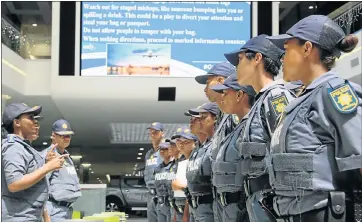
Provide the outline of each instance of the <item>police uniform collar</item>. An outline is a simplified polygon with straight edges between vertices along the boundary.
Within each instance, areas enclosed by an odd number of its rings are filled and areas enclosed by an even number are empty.
[[[259,93],[261,93],[265,91],[271,87],[275,85],[283,85],[285,83],[283,79],[279,79],[274,81],[273,81],[262,88]]]
[[[202,145],[205,145],[210,142],[213,137],[209,137],[209,139],[208,137]]]
[[[163,160],[162,165],[165,167],[169,165],[172,164],[173,161],[170,161],[166,164]]]
[[[273,81],[262,88],[255,97],[255,101],[259,100],[258,99],[266,90],[275,85],[284,85],[285,83],[283,79],[280,79]]]
[[[325,82],[326,79],[328,79],[333,76],[336,76],[336,73],[332,71],[330,71],[328,72],[323,74],[312,81],[311,84],[309,84],[306,88],[306,90],[311,90],[317,87],[321,84]]]

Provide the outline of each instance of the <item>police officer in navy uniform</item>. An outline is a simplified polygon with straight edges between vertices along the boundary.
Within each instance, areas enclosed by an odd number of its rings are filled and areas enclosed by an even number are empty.
[[[193,134],[189,127],[182,127],[177,129],[177,132],[174,137],[176,140],[176,145],[180,152],[184,157],[185,160],[189,160],[194,150],[198,149],[199,144],[199,140],[197,136]],[[175,197],[175,203],[179,213],[182,214],[182,217],[176,218],[176,221],[191,221],[189,222],[195,221],[194,216],[192,211],[191,213],[188,201],[183,197]],[[172,190],[182,190],[187,198],[190,199],[189,192],[187,189],[187,182],[181,181],[177,178],[172,182]],[[185,173],[186,175],[186,170]]]
[[[145,162],[144,179],[149,190],[149,199],[147,205],[147,217],[149,222],[157,222],[157,211],[156,207],[157,203],[157,196],[155,188],[154,173],[155,168],[162,163],[162,159],[160,156],[158,149],[159,145],[161,142],[164,135],[164,129],[163,124],[158,122],[154,122],[148,128],[153,148],[148,151],[145,156]]]
[[[247,209],[251,221],[269,221],[268,216],[259,203],[259,201],[266,193],[271,191],[264,157],[268,156],[271,137],[275,129],[277,120],[285,108],[295,97],[294,93],[290,91],[284,85],[284,81],[274,81],[274,77],[278,75],[281,64],[280,59],[284,52],[267,39],[265,35],[260,35],[251,39],[237,51],[225,54],[229,62],[237,67],[238,84],[243,85],[251,85],[257,94],[255,99],[255,103],[246,117],[245,129],[242,136],[240,148],[241,158],[241,170],[244,177],[244,186],[247,197]]]
[[[45,204],[48,198],[48,184],[46,179],[46,175],[54,170],[61,168],[67,155],[58,156],[44,164],[44,160],[40,154],[30,145],[28,139],[33,140],[38,137],[39,129],[37,121],[34,117],[40,113],[43,107],[39,106],[30,107],[22,103],[13,103],[6,107],[3,114],[3,122],[2,127],[4,127],[8,133],[7,138],[2,141],[2,181],[2,210],[1,215],[3,221],[12,222],[36,222],[41,221]]]
[[[164,142],[159,145],[159,152],[161,157],[163,161],[155,170],[155,187],[157,195],[158,204],[157,205],[157,213],[159,222],[171,222],[171,214],[169,200],[168,202],[169,196],[169,187],[170,181],[174,180],[175,174],[172,172],[170,172],[171,166],[172,168],[171,156],[169,152],[170,144],[169,142]]]
[[[175,178],[177,172],[178,164],[181,161],[185,160],[185,155],[181,154],[176,144],[176,137],[177,133],[175,135],[170,138],[172,139],[166,139],[165,142],[169,142],[170,144],[169,150],[170,154],[170,155],[173,159],[170,166],[169,172],[171,180],[168,181],[169,203],[171,207],[171,221],[182,222],[183,214],[183,209],[180,210],[176,205],[176,200],[174,197],[174,192],[172,189],[172,182]],[[186,198],[183,198],[183,203],[185,203]],[[178,128],[178,131],[181,131],[182,128]]]
[[[213,204],[213,198],[211,178],[211,151],[212,139],[214,132],[214,125],[216,118],[220,111],[216,103],[206,103],[198,109],[191,109],[189,113],[200,115],[200,125],[201,123],[200,131],[207,135],[207,140],[194,150],[187,165],[186,174],[188,189],[191,196],[191,200],[189,200],[189,205],[195,221],[214,221]]]
[[[211,87],[217,84],[222,84],[226,78],[234,74],[234,76],[236,71],[234,66],[227,62],[222,62],[214,65],[206,75],[202,75],[195,77],[196,81],[200,84],[206,84],[205,93],[210,102],[216,102],[218,106],[221,111],[217,116],[215,124],[215,132],[212,141],[212,155],[211,153],[212,162],[214,162],[220,146],[221,141],[233,130],[238,123],[237,121],[237,116],[233,114],[225,114],[223,111],[223,106],[221,102],[221,95],[212,90]],[[218,207],[215,195],[215,191],[213,191],[215,200],[213,204],[215,215],[215,221],[222,221],[222,216],[217,214],[222,208],[217,209]]]
[[[246,206],[242,172],[241,171],[241,158],[239,150],[240,142],[245,127],[246,119],[245,117],[250,110],[256,94],[254,90],[251,86],[242,86],[238,84],[236,75],[232,75],[226,79],[223,84],[215,85],[210,89],[222,94],[222,101],[224,108],[224,112],[230,114],[236,114],[239,119],[244,119],[235,128],[221,143],[219,151],[212,168],[213,174],[212,182],[214,187],[216,187],[216,194],[219,212],[213,212],[218,213],[224,222],[241,221],[248,221]]]
[[[49,199],[46,205],[47,210],[52,222],[62,221],[67,219],[71,219],[73,211],[72,205],[81,195],[81,190],[78,176],[72,159],[69,157],[66,158],[62,168],[47,175],[50,190]],[[71,142],[71,138],[74,134],[69,122],[63,119],[59,119],[53,123],[52,128],[52,133],[51,137],[52,141],[52,146],[46,149],[41,153],[45,159],[47,153],[51,152],[57,156],[70,153],[67,150]],[[52,148],[57,143],[56,149]]]
[[[288,30],[286,34],[269,38],[281,47],[285,48],[283,71],[285,81],[300,80],[305,84],[305,91],[287,106],[278,127],[275,131],[271,143],[271,153],[269,164],[270,182],[276,195],[269,203],[275,212],[274,216],[286,221],[361,221],[362,191],[361,169],[362,165],[361,131],[362,113],[362,93],[361,86],[342,78],[332,69],[341,52],[351,52],[357,44],[358,40],[355,35],[346,35],[340,27],[325,15],[312,15],[301,20]]]

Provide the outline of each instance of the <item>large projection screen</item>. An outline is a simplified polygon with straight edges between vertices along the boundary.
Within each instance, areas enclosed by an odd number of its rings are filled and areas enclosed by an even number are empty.
[[[251,36],[251,2],[246,2],[81,2],[81,17],[80,72],[82,76],[138,76],[191,77],[202,74],[209,70],[214,64],[225,61],[224,53],[239,49]]]

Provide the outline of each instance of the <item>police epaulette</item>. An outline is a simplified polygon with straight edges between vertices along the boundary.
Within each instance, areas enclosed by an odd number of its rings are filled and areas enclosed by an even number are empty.
[[[10,143],[14,143],[15,142],[15,138],[14,135],[7,135],[7,142]]]

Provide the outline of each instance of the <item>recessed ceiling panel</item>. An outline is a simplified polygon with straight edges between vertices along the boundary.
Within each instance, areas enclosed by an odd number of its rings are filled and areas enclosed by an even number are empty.
[[[150,143],[150,140],[147,128],[152,124],[150,123],[111,123],[110,126],[111,131],[110,142],[111,144],[134,143]],[[164,125],[165,137],[169,138],[176,132],[177,128],[182,126],[186,126],[189,124],[185,123],[178,123],[176,124],[162,124]]]

